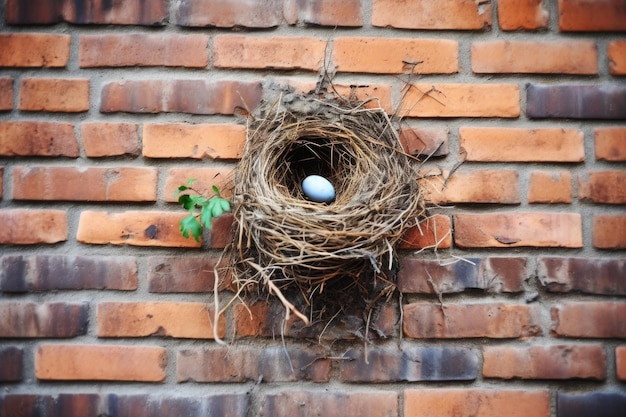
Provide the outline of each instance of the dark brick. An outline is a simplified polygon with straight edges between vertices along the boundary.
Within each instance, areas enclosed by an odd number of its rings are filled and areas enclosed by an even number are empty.
[[[586,417],[590,416],[599,417],[623,417],[626,413],[626,394],[618,392],[594,392],[582,394],[569,394],[561,392],[557,392],[557,410],[556,417]]]
[[[341,362],[340,377],[343,382],[398,382],[468,380],[475,380],[478,374],[478,354],[471,349],[447,347],[406,347],[399,349],[394,346],[393,348],[373,347],[366,350],[362,348],[349,350],[343,357],[350,359]]]
[[[508,292],[518,292],[523,291],[523,284],[529,278],[526,266],[527,259],[523,258],[469,258],[448,264],[442,265],[440,261],[405,257],[400,260],[400,270],[398,274],[398,287],[401,292],[408,293],[456,293],[471,289],[478,289],[493,293]],[[428,281],[432,277],[432,283]]]
[[[8,346],[10,347],[6,347],[0,348],[0,382],[18,382],[22,380],[22,374],[23,352],[20,348]]]
[[[55,411],[55,398],[48,396],[33,394],[7,394],[5,395],[0,395],[0,417],[37,417],[41,416],[52,417],[58,417]]]
[[[4,302],[0,304],[0,317],[4,318],[0,322],[0,337],[15,338],[35,338],[39,337],[60,338],[68,338],[86,334],[88,319],[88,304],[50,303]]]
[[[283,0],[267,0],[262,2],[254,1],[217,1],[195,0],[183,0],[177,2],[174,10],[176,22],[179,26],[200,27],[215,27],[230,28],[234,27],[257,28],[270,28],[280,25],[283,19]]]
[[[599,171],[589,172],[579,176],[578,197],[583,200],[588,200],[595,203],[608,204],[626,204],[626,170],[608,170],[606,171]],[[624,105],[626,108],[626,99]]]
[[[213,81],[197,80],[133,80],[107,83],[102,89],[101,112],[157,113],[164,112],[199,114],[233,114],[237,107],[253,109],[259,104],[262,92],[261,84],[257,82],[236,81],[232,80]]]
[[[329,0],[311,0],[304,2],[300,0],[285,0],[284,11],[285,19],[289,25],[296,25],[298,22],[311,25],[349,27],[357,27],[362,26],[363,22],[362,13],[362,8],[360,0],[345,0],[341,1]]]
[[[96,394],[59,394],[56,403],[56,415],[66,417],[97,417],[102,415],[100,408],[100,395]]]
[[[205,256],[198,257],[154,256],[147,259],[148,277],[148,281],[149,291],[153,293],[177,293],[200,292],[209,292],[213,291],[214,285],[214,267],[218,258]]]
[[[531,118],[560,118],[583,119],[606,119],[619,120],[626,119],[626,86],[618,84],[590,85],[542,85],[528,84],[527,89],[527,115]]]
[[[130,416],[135,417],[167,417],[176,416],[195,417],[218,416],[246,417],[249,400],[245,394],[204,394],[200,397],[177,397],[157,395],[126,395],[110,394],[107,396],[108,416],[115,417]]]
[[[579,292],[592,294],[615,295],[626,295],[626,260],[622,259],[586,258],[543,257],[538,259],[537,275],[541,283],[551,292],[563,293],[568,292]]]
[[[113,290],[136,290],[138,282],[136,261],[131,257],[118,256],[114,257],[96,256],[76,256],[42,255],[29,256],[17,255],[7,255],[1,258],[0,283],[0,291],[18,293],[32,291],[100,289]]]

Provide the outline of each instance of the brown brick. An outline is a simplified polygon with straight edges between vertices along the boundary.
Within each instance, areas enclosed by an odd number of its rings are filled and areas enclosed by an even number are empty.
[[[574,129],[562,129],[542,128],[538,129],[475,127],[461,127],[459,131],[461,146],[466,153],[466,161],[495,162],[580,162],[584,161],[584,136],[582,131]]]
[[[211,223],[212,227],[210,231],[210,241],[209,246],[214,249],[221,249],[227,246],[232,240],[232,229],[233,217],[232,213],[225,213],[216,218],[212,218]]]
[[[178,351],[177,358],[177,382],[191,381],[200,382],[233,382],[258,381],[261,376],[265,382],[285,382],[305,380],[316,382],[328,382],[330,378],[331,363],[323,349],[315,349],[303,347],[293,348],[285,348],[281,346],[271,346],[262,348],[241,346],[236,349],[222,348],[203,349],[199,348],[183,349]]]
[[[100,157],[127,156],[135,157],[139,155],[141,151],[141,145],[138,134],[137,124],[129,123],[93,122],[85,122],[80,125],[84,150],[87,157],[96,158]]]
[[[152,256],[147,258],[147,274],[149,291],[153,293],[179,293],[202,292],[211,292],[214,288],[214,268],[217,261],[215,257],[203,255],[199,257],[185,256],[186,257],[172,256]]]
[[[18,382],[22,380],[23,354],[23,349],[12,346],[5,346],[0,348],[0,382],[4,383],[9,382]],[[1,408],[0,409],[0,415],[2,415]]]
[[[592,338],[618,338],[622,339],[626,338],[626,321],[622,318],[626,317],[626,303],[622,302],[596,301],[591,301],[587,302],[567,302],[551,307],[552,326],[551,329],[554,335],[561,337]]]
[[[0,77],[0,111],[11,111],[13,108],[13,97],[14,93],[13,84],[14,80],[10,77]]]
[[[420,293],[431,294],[456,293],[476,289],[485,290],[490,293],[501,293],[520,292],[524,290],[524,284],[530,277],[525,258],[500,258],[496,257],[480,258],[466,258],[453,262],[407,257],[400,258],[400,268],[398,272],[397,283],[399,291],[406,293]]]
[[[86,201],[156,201],[157,175],[157,168],[137,167],[123,167],[109,168],[91,167],[87,168],[32,166],[15,166],[13,170],[13,200],[53,200]]]
[[[394,391],[372,390],[366,391],[362,390],[348,391],[334,389],[332,390],[296,390],[267,393],[260,398],[260,416],[349,416],[372,417],[376,416],[393,417],[398,416],[398,394]]]
[[[497,9],[498,15],[498,22],[500,29],[507,31],[516,30],[531,30],[544,29],[548,27],[549,19],[549,12],[543,6],[543,0],[499,0]]]
[[[482,4],[461,0],[452,0],[443,2],[435,0],[424,0],[417,2],[407,2],[403,0],[374,0],[372,8],[372,25],[379,27],[390,26],[394,28],[440,30],[446,29],[457,30],[481,30],[488,29],[491,25],[492,7],[490,3]]]
[[[459,71],[458,57],[459,51],[458,42],[453,40],[427,39],[378,38],[368,37],[340,37],[333,40],[333,62],[337,67],[337,71],[342,72],[387,73],[393,74],[408,73],[430,74],[435,73],[451,74]]]
[[[0,316],[4,318],[0,323],[0,337],[7,338],[70,338],[86,334],[88,322],[88,304],[52,303],[36,303],[21,301],[17,302],[0,302]]]
[[[180,213],[153,211],[129,211],[114,213],[87,210],[80,213],[77,235],[77,240],[82,243],[93,244],[104,244],[146,246],[187,247],[200,247],[200,243],[191,238],[184,238],[179,230],[180,220],[185,217],[186,213]]]
[[[446,215],[438,214],[433,215],[422,221],[418,225],[407,230],[402,237],[398,245],[399,249],[416,249],[429,248],[446,249],[451,247],[452,239],[452,227],[450,217]]]
[[[531,119],[587,119],[616,120],[620,121],[626,119],[626,107],[622,105],[626,100],[626,85],[615,83],[608,83],[591,85],[575,84],[546,84],[526,83],[526,115]]]
[[[598,128],[594,129],[595,156],[596,160],[617,161],[626,161],[626,128],[620,127],[607,127],[605,128]]]
[[[97,324],[99,337],[137,337],[156,336],[182,338],[213,339],[213,327],[211,322],[214,312],[209,310],[206,303],[178,302],[145,302],[141,303],[129,302],[103,302],[97,306]],[[219,322],[218,336],[223,337],[225,330],[224,319]]]
[[[551,292],[579,292],[593,294],[614,295],[626,295],[626,283],[622,278],[626,273],[626,261],[621,259],[597,258],[573,258],[551,257],[540,257],[537,262],[537,275],[541,283]]]
[[[67,240],[68,232],[67,215],[66,211],[56,210],[9,209],[0,210],[0,224],[2,224],[2,228],[0,228],[0,244],[15,244],[19,245],[34,244],[52,244]]]
[[[23,78],[20,83],[19,103],[18,108],[23,111],[75,112],[85,112],[89,110],[89,79],[31,78]]]
[[[559,16],[559,30],[562,31],[626,31],[626,4],[620,0],[591,1],[587,0],[558,0]]]
[[[162,124],[145,124],[143,128],[143,157],[154,158],[234,159],[240,158],[246,138],[246,126],[231,124],[199,124],[177,123],[166,123]]]
[[[0,274],[0,290],[6,292],[17,292],[96,289],[115,290],[136,290],[138,285],[137,266],[135,259],[131,257],[119,256],[110,257],[100,256],[24,255],[5,255],[0,260],[1,269]]]
[[[502,346],[487,346],[483,348],[483,376],[489,378],[497,378],[510,379],[514,378],[529,379],[584,379],[605,380],[607,371],[606,354],[603,346],[598,344],[592,345],[562,345],[522,347]]]
[[[49,413],[48,410],[53,410],[55,405],[55,400],[53,397],[49,396],[34,394],[22,394],[8,393],[0,396],[0,415],[5,416],[13,416],[18,417],[51,415],[54,416],[55,414]]]
[[[283,0],[268,0],[263,2],[249,1],[216,1],[194,0],[183,0],[174,4],[175,21],[180,26],[232,28],[236,27],[255,28],[271,28],[280,25],[283,19]]]
[[[487,41],[485,42],[474,42],[471,49],[472,69],[473,73],[525,73],[594,75],[598,73],[598,55],[595,42],[589,41],[534,42],[530,41]]]
[[[350,27],[359,27],[363,25],[363,20],[361,2],[358,0],[344,0],[339,2],[332,0],[315,0],[304,2],[296,0],[286,0],[284,3],[284,15],[286,22],[290,25],[295,25],[299,22],[308,25]]]
[[[617,378],[622,381],[626,381],[626,346],[620,346],[615,349],[616,366],[616,370]]]
[[[65,67],[69,60],[71,36],[69,35],[35,33],[15,33],[11,34],[0,34],[0,67]]]
[[[141,113],[160,113],[221,114],[232,115],[237,107],[246,108],[251,110],[256,108],[261,98],[262,89],[260,82],[227,80],[213,81],[201,79],[180,80],[171,79],[167,80],[137,80],[113,82],[103,85],[100,111],[105,113],[116,112]]]
[[[494,417],[506,415],[518,417],[547,417],[551,416],[550,391],[546,390],[483,389],[448,388],[442,389],[405,389],[404,394],[404,417],[440,417],[444,416],[465,417],[477,416],[486,417]]]
[[[300,69],[318,71],[321,67],[324,57],[326,42],[321,39],[309,37],[279,37],[265,38],[241,35],[219,35],[213,39],[213,48],[214,66],[220,68],[242,68],[263,69],[267,68],[289,70]]]
[[[389,114],[393,114],[392,97],[392,87],[388,84],[378,84],[356,85],[335,84],[332,89],[333,89],[340,95],[347,97],[353,97],[358,100],[369,101],[363,106],[367,108],[381,108]]]
[[[579,213],[524,212],[509,213],[469,214],[458,214],[454,216],[455,242],[458,246],[471,248],[488,247],[521,247],[525,246],[538,247],[554,247],[577,248],[582,247],[582,219]]]
[[[519,86],[512,84],[434,84],[416,83],[411,85],[403,99],[401,107],[398,111],[398,115],[405,117],[492,117],[517,118],[520,114],[520,95]]]
[[[11,121],[7,122],[0,122],[0,155],[5,156],[46,156],[53,157],[62,156],[74,158],[80,156],[77,140],[71,124],[67,123],[41,122],[29,121]]]
[[[165,371],[167,360],[165,348],[148,346],[102,345],[58,345],[44,344],[37,348],[35,356],[35,375],[40,380],[58,380],[128,381],[159,382],[164,381],[166,375]]]
[[[626,204],[626,170],[613,170],[611,171],[597,171],[579,175],[578,194],[579,198],[585,200],[590,200],[595,203],[612,204]]]
[[[2,199],[3,195],[4,186],[3,182],[4,172],[4,167],[0,166],[0,200]]]
[[[220,191],[220,195],[225,198],[230,199],[232,196],[234,169],[228,168],[173,168],[167,171],[167,176],[165,181],[163,200],[169,202],[178,202],[178,187],[187,184],[188,180],[194,179],[192,186],[194,190],[183,192],[193,195],[199,194],[208,198],[214,196],[213,186],[217,186]]]
[[[487,203],[510,204],[519,204],[518,172],[513,170],[483,170],[469,171],[460,169],[456,171],[451,175],[448,169],[439,174],[435,173],[424,173],[424,178],[420,182],[425,192],[425,197],[430,203],[439,204],[462,203]]]
[[[428,128],[406,127],[401,129],[399,136],[401,144],[405,152],[411,155],[426,157],[438,157],[448,155],[449,151],[449,146],[448,142],[449,130],[445,128]]]
[[[421,339],[440,338],[444,339],[453,338],[474,338],[478,337],[497,338],[516,338],[542,335],[539,306],[519,305],[498,303],[478,304],[450,304],[444,302],[443,306],[432,302],[419,302],[404,306],[403,327],[404,334],[408,337]]]
[[[626,216],[622,215],[595,215],[593,219],[593,246],[602,249],[622,249],[626,248]]]
[[[118,35],[111,34],[87,35],[80,35],[79,40],[79,64],[81,68],[104,67],[153,66],[203,68],[208,65],[208,36],[199,34],[181,35],[177,34],[171,35],[160,34],[156,35],[137,33]]]
[[[530,175],[530,179],[528,195],[528,202],[532,204],[537,203],[566,203],[568,204],[572,202],[572,177],[570,171],[561,170],[563,171],[532,171]]]
[[[607,49],[609,64],[609,70],[610,74],[615,75],[626,75],[626,41],[622,40],[617,40],[608,43]]]

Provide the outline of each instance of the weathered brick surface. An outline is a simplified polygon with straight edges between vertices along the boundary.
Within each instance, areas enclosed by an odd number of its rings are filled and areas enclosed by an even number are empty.
[[[167,171],[163,194],[163,200],[170,202],[177,202],[180,194],[177,188],[182,185],[186,185],[191,178],[195,180],[192,185],[193,189],[183,192],[192,195],[198,194],[208,197],[214,196],[213,186],[218,187],[221,197],[228,198],[232,197],[233,181],[235,173],[234,169],[226,168],[173,168]]]
[[[490,3],[480,5],[475,3],[461,0],[451,0],[443,2],[434,0],[429,0],[417,2],[408,2],[401,0],[374,0],[372,8],[372,25],[380,27],[390,26],[395,28],[410,29],[428,29],[481,30],[490,28],[491,23],[492,7]]]
[[[221,1],[187,0],[176,2],[174,7],[175,21],[179,26],[200,27],[213,26],[223,28],[243,27],[248,28],[271,28],[279,25],[283,18],[283,1],[277,0],[271,0],[260,3],[255,1],[243,0],[225,2]]]
[[[626,86],[619,84],[591,85],[576,85],[572,84],[554,85],[548,85],[528,84],[527,89],[527,105],[526,114],[531,118],[560,118],[621,120],[626,119],[626,108],[623,104],[626,100]]]
[[[564,31],[626,31],[626,5],[622,2],[618,0],[605,0],[599,1],[577,0],[558,0],[559,17],[559,30]]]
[[[148,287],[150,292],[157,293],[175,293],[208,292],[213,291],[214,287],[214,268],[217,262],[217,258],[207,256],[191,257],[188,256],[183,258],[174,256],[152,256],[146,259],[147,267]]]
[[[596,203],[609,204],[626,204],[626,170],[612,170],[610,171],[593,171],[579,177],[578,194],[579,198],[586,200],[590,200]]]
[[[250,398],[246,393],[218,393],[206,392],[199,396],[194,395],[188,396],[154,394],[150,395],[132,394],[122,394],[114,393],[107,395],[108,414],[112,416],[124,416],[145,417],[156,416],[160,417],[173,416],[199,417],[212,416],[222,416],[245,417],[249,406]]]
[[[406,127],[401,129],[400,134],[400,141],[405,152],[411,155],[418,156],[424,156],[441,157],[449,154],[449,131],[444,128],[428,128]]]
[[[588,258],[540,257],[537,262],[537,275],[541,283],[549,292],[580,292],[593,294],[614,295],[626,295],[626,282],[623,278],[626,274],[626,262],[622,259]]]
[[[18,108],[23,111],[73,112],[86,112],[89,108],[89,79],[31,78],[23,78],[20,83],[20,90]]]
[[[0,67],[65,67],[69,60],[71,35],[32,33],[12,33],[10,34],[0,34]],[[14,4],[18,1],[12,1]],[[9,7],[6,8],[8,13]]]
[[[626,315],[626,303],[621,302],[599,301],[590,301],[586,302],[567,302],[551,307],[552,327],[551,329],[556,336],[561,337],[594,338],[626,338],[626,323],[623,319]]]
[[[43,344],[38,347],[35,354],[35,376],[41,380],[81,380],[162,382],[165,378],[165,370],[167,362],[166,350],[160,347],[120,345],[75,345]]]
[[[571,172],[562,170],[564,171],[532,171],[530,175],[530,179],[528,195],[528,203],[547,203],[549,204],[563,203],[567,204],[573,202],[572,193],[573,193]]]
[[[86,156],[92,158],[124,156],[137,157],[141,152],[141,144],[139,138],[137,125],[130,123],[90,122],[85,122],[80,125],[83,146]]]
[[[76,158],[80,155],[78,144],[72,125],[67,123],[28,121],[4,121],[0,123],[0,156],[27,156],[64,157]]]
[[[440,214],[436,214],[422,221],[416,226],[409,229],[405,232],[398,244],[399,249],[412,249],[431,248],[445,249],[451,247],[452,237],[451,221],[449,216]]]
[[[616,75],[626,75],[626,41],[621,40],[617,40],[608,43],[607,49],[609,64],[609,70],[611,74]]]
[[[136,290],[138,285],[138,274],[136,261],[133,257],[117,256],[113,257],[99,256],[31,255],[5,255],[0,260],[1,269],[0,274],[0,291],[14,293],[65,290],[100,289],[107,290]]]
[[[511,170],[477,170],[471,171],[460,169],[451,174],[449,170],[445,170],[439,175],[433,175],[424,172],[424,177],[421,183],[425,191],[425,195],[429,202],[436,204],[477,203],[519,204],[520,200],[518,183],[519,177],[518,172]]]
[[[6,209],[0,210],[0,222],[3,226],[0,230],[0,244],[15,244],[19,245],[42,244],[53,244],[67,240],[68,235],[67,212],[59,210]]]
[[[582,394],[571,394],[564,392],[558,392],[556,395],[556,402],[557,412],[556,417],[580,417],[592,415],[607,417],[621,417],[626,409],[626,395],[622,392],[590,392]]]
[[[13,78],[9,77],[0,77],[0,111],[9,111],[13,109],[13,101],[14,91],[13,86],[14,82]]]
[[[546,390],[483,389],[466,389],[458,388],[436,389],[418,389],[414,388],[404,390],[404,406],[405,410],[404,417],[435,417],[448,416],[463,417],[478,416],[493,417],[501,415],[506,415],[524,417],[550,417],[550,392]]]
[[[534,30],[547,28],[549,21],[549,13],[543,0],[498,0],[497,9],[498,24],[501,29],[506,31],[517,30]]]
[[[444,339],[484,337],[491,338],[511,338],[537,336],[542,334],[539,313],[539,309],[535,306],[496,303],[482,304],[448,304],[444,302],[443,306],[430,302],[418,302],[404,306],[404,315],[403,328],[406,337],[422,339],[440,338]]]
[[[615,349],[616,371],[617,378],[622,381],[626,381],[626,346],[620,346]]]
[[[0,337],[5,338],[70,338],[86,334],[87,329],[88,315],[88,307],[86,303],[81,304],[59,303],[40,303],[9,301],[0,302],[0,312],[3,319],[0,323]]]
[[[530,278],[530,272],[527,268],[527,260],[523,258],[501,258],[497,257],[479,258],[467,258],[453,262],[446,263],[435,260],[407,257],[400,259],[400,269],[398,273],[398,289],[404,293],[419,293],[432,294],[455,293],[475,289],[484,290],[491,293],[500,293],[521,292],[524,288],[524,282]]]
[[[620,127],[611,127],[607,128],[598,128],[594,129],[594,134],[595,156],[597,160],[616,161],[626,161],[626,128]]]
[[[296,0],[284,0],[284,18],[289,25],[295,25],[299,23],[310,25],[349,27],[359,27],[363,25],[363,17],[361,0],[344,0],[339,2],[331,0],[315,0],[303,2]]]
[[[622,215],[596,215],[593,219],[593,230],[592,232],[593,246],[602,249],[622,249],[626,248],[626,216]]]
[[[0,348],[0,382],[4,383],[9,382],[18,382],[22,380],[23,376],[23,349],[12,346],[7,346]]]
[[[584,379],[605,380],[607,375],[606,353],[601,344],[587,345],[572,345],[535,346],[525,347],[499,346],[486,346],[483,350],[483,376],[489,378],[497,378],[510,379],[514,378],[527,379]]]

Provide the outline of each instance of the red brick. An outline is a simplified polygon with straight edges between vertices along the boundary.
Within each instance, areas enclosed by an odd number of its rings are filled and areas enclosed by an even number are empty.
[[[11,34],[0,34],[0,67],[65,67],[69,61],[71,37],[70,35],[35,33],[15,33]]]
[[[205,292],[212,292],[214,288],[214,269],[217,262],[217,257],[203,255],[199,257],[193,256],[152,256],[147,258],[147,270],[148,288],[151,293],[182,293]]]
[[[405,389],[404,394],[404,417],[472,417],[476,416],[487,417],[505,416],[518,417],[547,417],[551,416],[550,391],[544,390],[484,389],[447,388],[443,389]]]
[[[626,281],[622,277],[626,276],[626,260],[622,259],[601,258],[541,257],[537,259],[537,276],[542,285],[550,292],[560,293],[575,292],[580,292],[588,294],[617,295],[626,295]]]
[[[102,168],[98,167],[80,168],[57,166],[53,167],[39,166],[15,166],[12,173],[13,193],[13,200],[44,200],[91,201],[156,201],[157,175],[157,168],[137,167]]]
[[[9,77],[0,77],[0,111],[11,111],[13,108],[13,97],[14,93],[13,84],[13,78]]]
[[[512,84],[436,84],[416,83],[411,85],[403,99],[398,115],[404,117],[492,117],[517,118],[520,114],[520,95],[519,86]]]
[[[570,171],[561,170],[563,171],[532,171],[530,174],[530,179],[528,195],[528,202],[532,204],[537,203],[566,203],[568,204],[572,202],[572,177]]]
[[[206,303],[178,302],[145,302],[141,303],[129,302],[103,302],[98,305],[97,310],[98,337],[135,337],[158,336],[180,338],[213,339],[213,327],[211,322],[214,312],[209,310]],[[223,337],[225,330],[224,319],[219,322],[218,336]]]
[[[451,247],[452,237],[451,221],[449,216],[439,214],[433,215],[422,221],[418,225],[407,230],[402,237],[398,245],[398,249],[416,249],[429,248],[446,249]]]
[[[500,29],[507,31],[516,30],[531,30],[544,29],[548,27],[549,19],[549,12],[543,6],[543,0],[499,0],[497,9],[498,15],[498,22]]]
[[[48,413],[48,410],[53,410],[55,405],[55,400],[53,397],[49,396],[33,394],[24,394],[8,393],[0,396],[0,415],[4,416],[21,417],[42,415],[46,415],[46,414],[54,416],[56,414]]]
[[[428,74],[437,73],[450,74],[458,72],[459,68],[458,58],[459,52],[458,42],[452,40],[426,39],[379,38],[367,37],[340,37],[333,40],[333,62],[337,67],[337,71],[342,72],[387,73],[393,74],[408,73]]]
[[[274,0],[261,2],[244,0],[240,1],[217,1],[195,0],[185,0],[180,2],[176,2],[174,6],[175,19],[177,24],[182,26],[203,27],[236,28],[240,27],[249,28],[271,28],[280,25],[283,19],[283,1]]]
[[[0,122],[0,155],[5,156],[46,156],[53,157],[62,156],[74,158],[80,156],[78,143],[71,124],[67,123],[42,122],[28,121],[18,121],[10,122]]]
[[[448,0],[444,2],[436,0],[424,0],[417,2],[407,2],[403,0],[374,0],[372,8],[372,25],[379,27],[391,26],[395,28],[441,30],[445,29],[458,30],[481,30],[488,29],[491,25],[492,5],[461,0]]]
[[[620,346],[615,349],[616,366],[616,370],[617,378],[622,381],[626,381],[626,346]]]
[[[284,15],[286,22],[290,25],[295,25],[300,22],[306,25],[332,26],[347,27],[359,27],[363,25],[363,20],[361,2],[358,0],[344,0],[340,1],[330,0],[315,0],[304,2],[296,0],[286,0],[284,3]]]
[[[216,186],[219,188],[221,196],[228,199],[232,197],[234,169],[228,168],[173,168],[168,170],[163,194],[164,201],[171,202],[178,202],[178,187],[187,184],[188,180],[195,179],[192,186],[197,192],[189,191],[184,192],[194,195],[198,194],[207,197],[212,197],[214,193],[211,187]]]
[[[441,174],[431,173],[425,173],[421,183],[425,192],[425,197],[429,203],[440,204],[463,203],[484,203],[519,204],[519,200],[518,171],[499,169],[501,170],[479,170],[475,171],[457,170],[451,176],[449,170],[445,170]]]
[[[607,214],[605,215],[595,215],[593,219],[593,246],[602,249],[626,249],[626,216],[622,215],[616,215]]]
[[[166,375],[165,371],[167,360],[165,348],[148,346],[102,345],[56,345],[47,344],[38,346],[35,356],[35,375],[40,380],[60,380],[125,381],[160,382],[164,381]]]
[[[81,131],[83,146],[87,157],[96,158],[101,157],[124,156],[130,156],[134,157],[139,155],[141,151],[141,144],[139,138],[137,125],[130,123],[90,122],[81,123]]]
[[[608,43],[607,49],[609,64],[609,70],[610,74],[615,75],[626,75],[626,41],[622,40],[616,40]]]
[[[584,161],[584,136],[582,131],[574,129],[562,129],[544,128],[536,129],[485,127],[460,127],[459,134],[462,148],[466,153],[465,161],[496,162],[580,162]]]
[[[491,247],[554,247],[579,248],[583,246],[582,239],[582,219],[579,213],[524,212],[508,213],[470,214],[458,214],[454,216],[455,242],[457,246],[470,248]]]
[[[349,97],[358,100],[369,101],[363,106],[367,108],[381,108],[391,115],[393,111],[392,104],[392,87],[388,84],[347,85],[343,84],[333,84],[332,89],[344,97]]]
[[[487,346],[483,348],[483,376],[487,378],[497,378],[510,379],[514,378],[529,379],[584,379],[605,380],[607,371],[606,354],[603,345],[596,344],[594,345],[562,345],[522,347],[502,346]]]
[[[4,167],[0,166],[0,200],[2,199],[3,195],[4,184],[3,183],[4,171]]]
[[[88,304],[50,303],[18,301],[14,302],[0,302],[0,316],[4,319],[0,320],[0,337],[5,338],[70,338],[86,334],[88,322]]]
[[[433,302],[420,302],[404,305],[403,330],[406,336],[411,338],[426,339],[437,338],[441,339],[460,338],[514,338],[542,335],[539,306],[520,305],[497,303],[475,304],[456,304],[444,303],[443,306]]]
[[[18,382],[22,380],[23,354],[23,349],[12,346],[5,346],[0,348],[0,382],[4,383],[9,382]],[[2,415],[1,407],[0,409],[0,415]]]
[[[362,391],[364,390],[348,391],[334,389],[328,390],[297,390],[268,393],[261,396],[259,416],[330,416],[389,417],[398,416],[398,394],[394,391],[376,390]]]
[[[486,42],[474,42],[471,49],[472,69],[473,73],[525,73],[594,75],[598,73],[598,55],[595,42],[589,41],[534,42],[528,41],[488,41]]]
[[[174,79],[166,80],[138,80],[113,82],[103,85],[100,111],[106,113],[117,112],[140,113],[160,113],[221,114],[232,115],[237,107],[246,108],[252,110],[256,108],[261,98],[262,89],[260,82],[227,80],[213,81],[201,79],[178,80]]]
[[[626,161],[626,128],[620,127],[607,127],[605,128],[598,128],[594,129],[595,156],[596,160],[616,161]]]
[[[143,157],[156,158],[233,159],[240,159],[246,137],[246,131],[245,126],[230,124],[199,124],[177,123],[168,123],[164,124],[145,124],[143,130]]]
[[[20,83],[19,103],[18,108],[23,111],[77,112],[85,112],[89,110],[89,79],[31,78],[23,78]]]
[[[79,36],[79,64],[81,68],[104,67],[153,66],[203,68],[208,65],[208,36],[199,34],[181,35],[177,34],[171,35],[160,34],[156,35],[137,33],[117,35],[114,34],[84,35]]]
[[[626,322],[623,317],[626,317],[626,303],[622,302],[598,301],[591,301],[587,302],[568,302],[551,307],[552,326],[551,329],[554,335],[558,337],[593,338],[626,338]]]
[[[213,39],[213,48],[214,66],[220,68],[240,68],[263,69],[267,68],[289,70],[300,69],[317,71],[321,68],[327,43],[321,39],[310,37],[277,37],[267,38],[239,35],[219,35]]]
[[[626,170],[613,170],[611,171],[597,171],[579,175],[578,194],[579,199],[590,200],[595,203],[612,204],[626,204]]]
[[[232,240],[233,235],[232,232],[233,217],[232,213],[225,213],[216,218],[212,218],[211,223],[210,239],[209,246],[214,249],[221,249],[227,246]]]
[[[448,155],[449,151],[449,146],[448,142],[449,130],[446,128],[429,128],[405,127],[400,130],[399,137],[400,141],[405,152],[411,155],[426,157],[438,157]]]
[[[2,228],[0,228],[0,244],[14,244],[18,245],[39,244],[51,244],[61,242],[67,240],[68,232],[67,215],[66,211],[56,210],[9,209],[4,209],[0,211],[0,224],[2,224]]]
[[[183,237],[179,229],[180,220],[188,214],[182,212],[178,213],[155,211],[129,211],[113,213],[88,210],[81,212],[78,225],[77,240],[82,243],[93,244],[104,244],[144,246],[181,247],[200,247],[201,245],[193,239]]]
[[[626,31],[626,4],[621,0],[604,0],[600,1],[580,0],[558,0],[559,18],[559,30],[562,31]]]
[[[327,359],[324,350],[301,347],[285,349],[281,346],[271,346],[262,348],[242,346],[236,349],[222,348],[201,349],[195,348],[179,350],[177,356],[177,382],[191,381],[200,382],[234,382],[257,381],[262,376],[264,382],[286,382],[304,380],[308,380],[316,382],[328,382],[330,378],[331,362]]]

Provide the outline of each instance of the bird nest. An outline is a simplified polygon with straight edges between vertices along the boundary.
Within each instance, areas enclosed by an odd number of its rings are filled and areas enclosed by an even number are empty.
[[[409,155],[405,154],[389,115],[372,100],[364,101],[346,98],[334,94],[326,96],[287,93],[261,106],[257,114],[249,118],[247,143],[235,175],[233,195],[233,240],[226,249],[232,283],[239,294],[245,294],[248,301],[272,295],[278,297],[284,306],[287,318],[293,312],[307,325],[337,317],[341,312],[365,317],[377,303],[395,290],[396,259],[394,249],[406,229],[413,226],[425,216],[424,199]],[[319,203],[308,200],[302,190],[302,180],[312,174],[324,176],[335,186],[336,196],[331,203]]]

